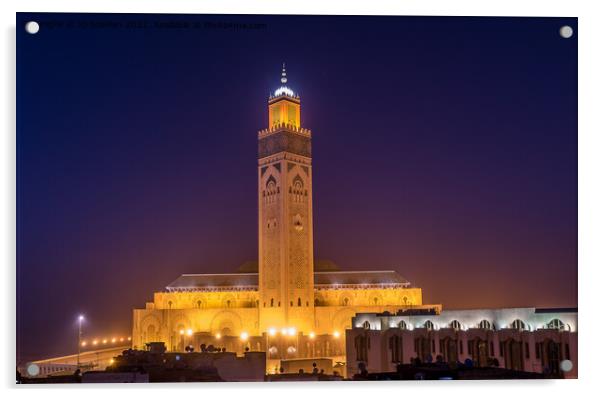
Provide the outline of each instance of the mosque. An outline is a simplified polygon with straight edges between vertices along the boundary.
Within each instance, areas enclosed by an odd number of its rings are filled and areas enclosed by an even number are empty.
[[[139,349],[151,342],[164,342],[169,351],[184,351],[189,345],[198,350],[201,344],[210,345],[231,351],[265,351],[269,360],[278,365],[278,361],[308,358],[329,358],[334,362],[345,362],[345,330],[352,328],[352,318],[359,313],[397,312],[401,310],[427,310],[435,314],[441,311],[441,305],[422,305],[422,291],[393,270],[344,271],[330,261],[314,261],[313,240],[313,208],[311,130],[302,127],[300,96],[287,85],[286,68],[282,65],[281,86],[271,94],[268,100],[268,127],[258,131],[257,197],[258,201],[258,261],[244,264],[234,273],[198,274],[183,274],[161,291],[155,292],[152,302],[147,302],[145,308],[133,310],[132,346]]]

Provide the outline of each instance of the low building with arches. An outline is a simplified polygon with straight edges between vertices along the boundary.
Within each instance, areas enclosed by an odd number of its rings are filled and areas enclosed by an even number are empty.
[[[352,320],[354,327],[346,332],[347,377],[357,373],[360,363],[370,372],[395,372],[397,364],[408,364],[417,359],[423,362],[442,362],[452,365],[470,360],[471,365],[480,367],[493,366],[521,371],[543,373],[553,377],[577,378],[577,308],[509,308],[498,309],[444,310],[438,312],[420,309],[406,309],[390,312],[356,314]]]

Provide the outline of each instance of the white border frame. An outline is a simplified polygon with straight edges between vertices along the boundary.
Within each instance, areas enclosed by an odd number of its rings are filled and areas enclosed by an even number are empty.
[[[227,390],[234,393],[255,396],[275,393],[293,396],[321,391],[328,393],[363,394],[438,393],[448,395],[477,394],[491,396],[520,392],[532,394],[570,394],[583,392],[596,386],[600,364],[596,338],[601,328],[598,288],[602,263],[600,226],[602,218],[601,158],[602,124],[600,116],[602,59],[602,31],[601,14],[596,1],[563,1],[553,0],[540,2],[523,0],[487,1],[463,0],[411,0],[394,2],[383,0],[360,1],[356,0],[338,1],[305,0],[301,1],[271,0],[162,0],[109,0],[67,1],[22,0],[0,2],[3,29],[1,75],[4,91],[1,96],[0,117],[4,130],[0,140],[0,186],[2,190],[0,212],[2,222],[0,250],[4,257],[4,298],[1,307],[4,326],[0,327],[4,350],[2,365],[2,384],[10,394],[19,389],[26,394],[72,394],[105,395],[114,391],[136,388],[151,396],[164,396],[167,391],[184,395],[191,393],[222,393]],[[15,185],[16,181],[15,124],[15,16],[16,12],[84,12],[271,14],[387,15],[506,16],[553,16],[578,17],[579,65],[579,286],[580,335],[579,381],[500,381],[438,382],[347,382],[290,384],[240,384],[94,385],[71,385],[36,387],[14,384],[15,348]]]

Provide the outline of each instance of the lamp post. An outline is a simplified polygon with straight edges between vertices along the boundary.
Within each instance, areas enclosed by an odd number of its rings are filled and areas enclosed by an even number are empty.
[[[308,354],[309,357],[315,357],[315,336],[316,338],[315,332],[311,331],[309,334],[309,338],[311,341],[311,349],[309,353]]]
[[[82,327],[82,323],[84,319],[84,315],[80,315],[78,318],[78,345],[77,364],[77,368],[80,369],[80,359],[81,347]]]

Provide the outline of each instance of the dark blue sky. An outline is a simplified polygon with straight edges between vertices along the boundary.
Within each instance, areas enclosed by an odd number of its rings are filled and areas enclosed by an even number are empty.
[[[132,308],[141,306],[181,273],[234,271],[239,264],[257,257],[256,131],[267,126],[267,97],[278,85],[280,65],[286,60],[290,86],[301,94],[303,126],[313,130],[315,255],[350,269],[394,269],[422,288],[426,303],[441,303],[447,308],[577,305],[577,38],[561,39],[558,28],[569,23],[577,34],[577,18],[348,17],[47,14],[17,14],[17,311],[18,361],[71,352],[76,350],[76,314],[86,314],[86,337],[129,335]],[[28,19],[41,22],[41,32],[30,36],[21,28]],[[218,23],[252,24],[234,30]]]

